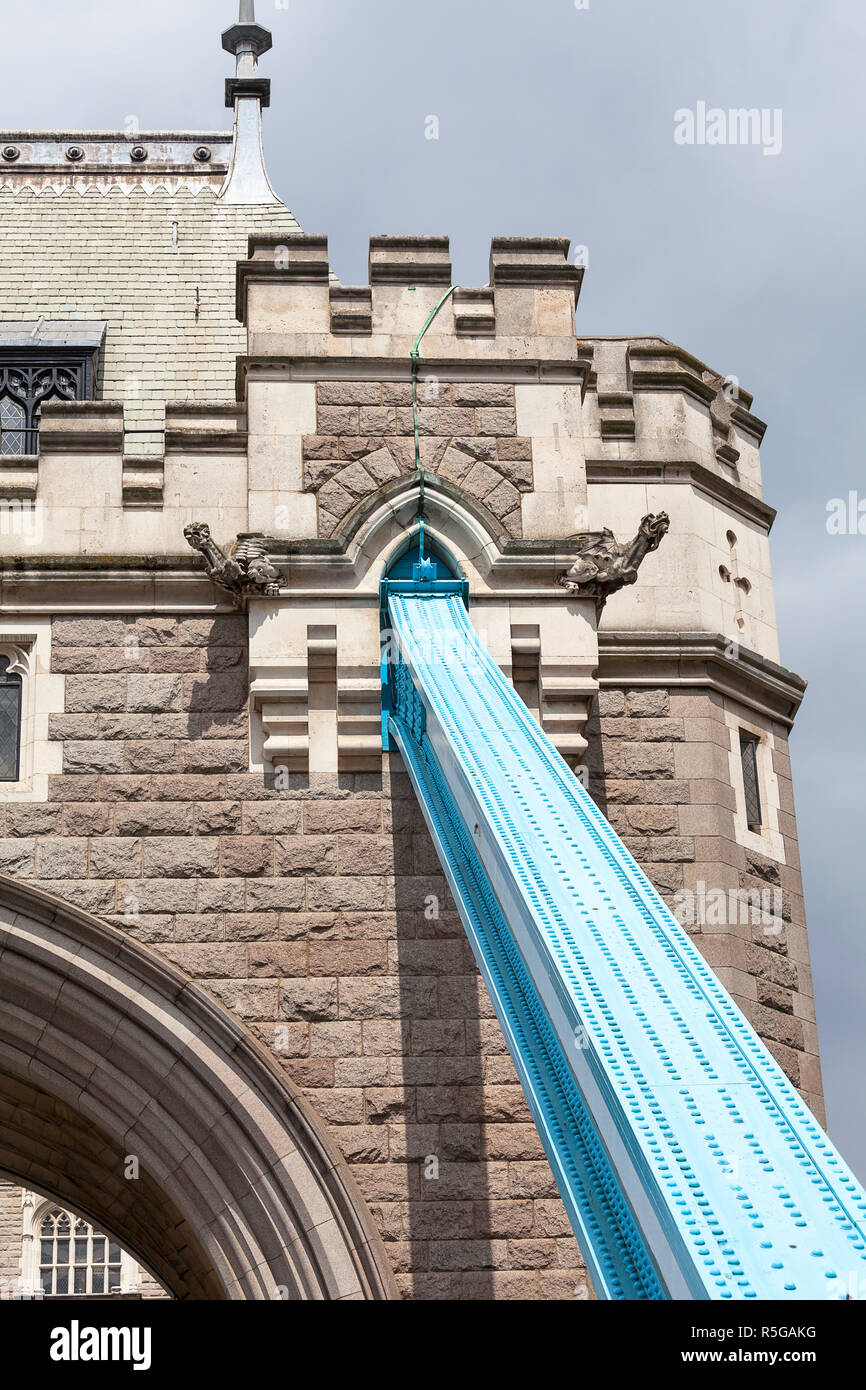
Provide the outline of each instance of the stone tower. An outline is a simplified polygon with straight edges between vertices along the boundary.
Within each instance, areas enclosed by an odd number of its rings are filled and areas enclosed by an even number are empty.
[[[805,684],[780,663],[758,447],[765,431],[747,392],[662,337],[583,336],[574,326],[582,273],[561,237],[493,238],[487,286],[454,288],[447,238],[374,236],[367,285],[344,286],[330,265],[326,237],[306,234],[270,188],[260,134],[270,86],[257,67],[271,40],[246,3],[222,43],[238,62],[226,91],[234,132],[15,132],[0,136],[0,648],[9,714],[0,805],[0,1047],[0,1172],[99,1223],[179,1298],[361,1297],[574,1299],[592,1292],[500,1031],[398,754],[382,752],[379,581],[406,551],[422,504],[429,543],[468,581],[473,623],[527,704],[598,802],[819,1117],[821,1088],[787,739]],[[617,590],[579,568],[608,530],[645,556],[635,583]],[[640,542],[642,519],[667,513],[671,527],[659,548]],[[142,1160],[134,1203],[119,1170],[130,1151]]]

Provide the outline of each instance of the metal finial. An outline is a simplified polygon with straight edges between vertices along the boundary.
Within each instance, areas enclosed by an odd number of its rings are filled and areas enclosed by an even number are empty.
[[[265,168],[262,149],[261,112],[270,101],[270,80],[258,74],[258,59],[272,47],[272,36],[268,29],[256,23],[254,0],[239,0],[239,22],[222,34],[222,47],[236,57],[236,76],[226,80],[226,105],[235,109],[235,131],[231,167],[218,197],[227,204],[262,205],[279,205],[280,201],[270,185]]]
[[[266,28],[256,23],[254,0],[239,0],[239,22],[223,33],[222,38],[223,48],[239,57],[242,52],[252,53],[256,59],[272,47],[272,35]]]

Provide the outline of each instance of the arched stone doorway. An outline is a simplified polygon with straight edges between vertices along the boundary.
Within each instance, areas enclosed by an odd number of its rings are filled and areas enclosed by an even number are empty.
[[[29,885],[0,875],[0,1171],[23,1184],[68,1203],[114,1235],[180,1299],[382,1299],[396,1296],[390,1268],[368,1213],[342,1159],[329,1143],[310,1108],[234,1018],[171,965],[101,921]],[[138,1160],[138,1178],[128,1177],[130,1157]]]

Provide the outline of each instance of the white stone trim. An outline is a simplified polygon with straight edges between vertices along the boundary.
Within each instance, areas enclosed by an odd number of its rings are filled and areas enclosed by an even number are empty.
[[[783,836],[779,827],[780,798],[777,776],[773,768],[773,751],[776,745],[775,737],[768,723],[761,720],[755,712],[725,701],[725,718],[730,734],[731,747],[729,757],[732,784],[736,799],[734,818],[736,842],[748,849],[783,864],[786,860]],[[765,822],[760,831],[750,829],[747,820],[740,748],[741,730],[758,739],[757,755],[758,781],[762,813]]]
[[[49,775],[62,772],[62,744],[48,739],[48,725],[50,714],[64,712],[65,678],[51,673],[51,620],[45,617],[34,620],[0,619],[0,654],[10,658],[10,670],[22,677],[21,739],[18,782],[0,782],[0,803],[47,801]]]

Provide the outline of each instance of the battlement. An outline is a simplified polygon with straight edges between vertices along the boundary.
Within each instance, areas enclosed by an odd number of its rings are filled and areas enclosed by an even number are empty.
[[[393,357],[410,353],[425,322],[453,282],[449,239],[441,236],[373,236],[369,244],[369,285],[346,287],[330,280],[327,236],[302,235],[286,238],[252,235],[247,259],[237,267],[236,315],[248,328],[251,355],[308,355],[311,349],[324,356]],[[482,287],[457,287],[430,324],[424,339],[424,359],[440,356],[482,362],[499,357],[535,359],[568,364],[572,379],[581,374],[574,335],[574,314],[584,270],[568,261],[569,241],[562,238],[496,238],[491,242],[490,283]]]

